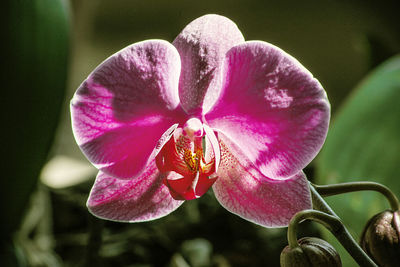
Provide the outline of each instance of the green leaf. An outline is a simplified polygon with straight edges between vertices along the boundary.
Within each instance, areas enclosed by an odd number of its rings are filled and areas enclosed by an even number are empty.
[[[325,144],[316,163],[317,173],[317,183],[326,184],[363,180],[379,182],[389,187],[395,194],[400,195],[400,179],[399,175],[400,149],[400,54],[385,62],[366,77],[356,88],[338,112],[333,121]],[[327,198],[328,202],[358,239],[367,220],[380,211],[390,208],[386,200],[376,193],[366,192],[355,192]]]
[[[0,234],[8,238],[18,227],[31,193],[35,188],[40,171],[47,158],[58,122],[65,93],[69,44],[69,30],[67,9],[63,0],[9,0],[5,2],[6,25],[7,31],[4,40],[5,48],[3,52],[6,63],[6,68],[2,73],[5,77],[5,81],[2,85],[2,129],[3,135],[2,154],[5,162],[0,180],[2,211],[3,222]]]

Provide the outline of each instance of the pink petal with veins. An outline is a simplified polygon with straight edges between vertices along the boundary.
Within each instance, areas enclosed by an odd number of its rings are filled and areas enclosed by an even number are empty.
[[[193,21],[185,27],[181,33],[176,38],[173,43],[179,52],[182,63],[182,71],[179,84],[179,94],[182,107],[189,114],[199,114],[207,112],[218,96],[222,84],[221,69],[222,63],[226,52],[235,45],[244,42],[244,38],[234,22],[225,17],[217,15],[205,15]]]
[[[213,190],[217,199],[221,205],[231,212],[245,219],[257,224],[267,227],[282,227],[287,226],[293,215],[299,211],[312,208],[310,193],[307,179],[302,171],[285,180],[273,180],[266,177],[249,161],[239,147],[238,147],[220,132],[218,136],[221,146],[221,161],[219,169],[217,173],[218,177],[213,186]]]
[[[91,213],[100,218],[116,221],[127,222],[139,222],[153,220],[168,215],[180,206],[184,202],[173,199],[167,187],[163,183],[163,179],[169,175],[176,175],[174,172],[161,174],[158,170],[154,160],[148,164],[143,172],[139,176],[134,179],[129,180],[125,180],[112,177],[100,171],[90,194],[87,205]]]
[[[208,124],[213,128],[222,132],[226,135],[240,147],[246,156],[265,176],[275,179],[286,179],[296,174],[308,164],[316,155],[320,149],[326,137],[330,115],[330,106],[325,91],[317,80],[295,59],[280,49],[270,44],[259,41],[253,41],[235,46],[227,53],[224,71],[224,83],[220,97],[206,117]]]
[[[129,178],[139,174],[149,160],[160,137],[173,125],[180,122],[184,115],[179,105],[178,88],[178,83],[180,71],[180,57],[175,47],[166,41],[152,40],[134,44],[123,49],[106,60],[94,70],[78,89],[71,102],[72,125],[76,141],[84,153],[93,164],[102,171],[112,176],[123,178]]]

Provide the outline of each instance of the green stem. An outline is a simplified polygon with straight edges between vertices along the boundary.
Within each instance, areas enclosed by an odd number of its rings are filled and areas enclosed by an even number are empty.
[[[333,233],[339,229],[341,224],[340,220],[336,217],[320,211],[314,210],[304,210],[295,214],[292,218],[289,224],[287,233],[288,243],[290,248],[294,248],[299,246],[297,239],[297,229],[300,222],[307,219],[315,221],[321,224]]]
[[[391,190],[385,186],[381,184],[373,182],[350,182],[346,183],[327,185],[319,185],[311,184],[317,191],[317,192],[323,196],[328,196],[333,195],[350,192],[361,191],[369,190],[376,191],[384,195],[388,201],[393,211],[396,211],[400,209],[399,201],[395,194]]]
[[[371,266],[372,267],[378,267],[362,249],[354,239],[349,232],[345,226],[341,223],[340,219],[334,212],[317,191],[310,182],[310,187],[314,209],[327,213],[337,218],[340,222],[340,227],[334,230],[332,233],[342,245],[360,266],[367,267]]]

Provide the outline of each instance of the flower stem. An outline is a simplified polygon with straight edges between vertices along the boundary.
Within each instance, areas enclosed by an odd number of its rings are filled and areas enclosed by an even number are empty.
[[[297,229],[300,222],[307,219],[315,221],[321,224],[334,233],[339,229],[341,224],[340,219],[332,215],[316,210],[304,210],[295,214],[292,218],[289,224],[287,233],[288,243],[290,248],[294,248],[299,246],[297,239]]]
[[[396,211],[400,209],[399,201],[395,194],[387,187],[381,184],[374,182],[347,182],[349,183],[344,183],[328,185],[318,185],[312,184],[316,191],[323,196],[328,196],[333,195],[350,192],[369,190],[376,191],[384,195],[388,201],[393,211]]]
[[[331,228],[335,230],[330,232],[332,233],[342,245],[360,266],[367,267],[369,266],[378,267],[362,249],[354,239],[351,235],[347,229],[340,220],[340,219],[334,212],[317,191],[310,182],[310,187],[314,209],[327,213],[338,219],[340,223],[340,225],[337,229]]]

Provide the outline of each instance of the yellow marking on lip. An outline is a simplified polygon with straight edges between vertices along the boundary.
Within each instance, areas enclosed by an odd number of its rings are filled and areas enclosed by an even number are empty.
[[[197,162],[196,155],[192,155],[194,154],[189,150],[185,150],[184,155],[184,161],[189,169],[190,171],[194,172],[198,170],[198,166]]]
[[[195,172],[201,170],[204,164],[202,164],[204,159],[203,158],[203,154],[200,148],[194,154],[189,150],[185,150],[184,155],[184,161],[188,167],[190,171]]]

